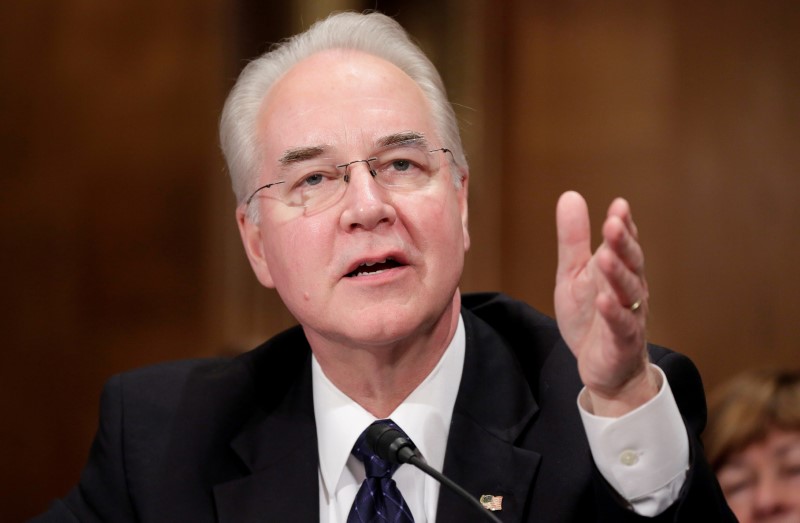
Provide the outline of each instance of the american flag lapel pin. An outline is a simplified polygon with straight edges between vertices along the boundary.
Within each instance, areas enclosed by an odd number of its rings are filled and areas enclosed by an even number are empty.
[[[502,506],[503,496],[498,496],[489,494],[485,494],[480,497],[480,502],[482,506],[488,510],[493,511],[498,511],[502,510]]]

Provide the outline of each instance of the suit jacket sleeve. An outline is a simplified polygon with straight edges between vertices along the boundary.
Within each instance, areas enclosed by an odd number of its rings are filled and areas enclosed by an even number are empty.
[[[515,454],[493,480],[498,486],[480,483],[473,494],[496,491],[509,494],[499,515],[503,521],[614,522],[652,521],[680,523],[736,521],[706,460],[700,440],[706,421],[706,407],[702,382],[695,366],[687,357],[664,348],[651,345],[648,349],[651,362],[663,369],[682,417],[689,442],[690,460],[687,476],[677,500],[656,518],[637,515],[606,481],[594,463],[576,402],[582,386],[575,358],[561,337],[555,321],[524,303],[496,293],[465,294],[463,299],[468,348],[462,382],[471,384],[459,391],[449,440],[445,469],[457,473],[462,481],[477,482],[487,476],[484,470],[459,470],[460,462],[470,458],[471,454],[458,453],[459,446],[449,444],[461,433],[469,434],[469,441],[461,445],[474,449],[476,440],[486,433],[510,447]],[[534,471],[530,480],[509,475],[521,464],[520,455],[531,456],[526,465]],[[503,455],[488,437],[484,462]],[[440,511],[443,501],[450,502],[446,494],[440,494]],[[454,501],[446,507],[452,511],[458,510]]]
[[[126,474],[123,444],[122,380],[120,376],[114,376],[106,385],[101,396],[99,426],[92,445],[87,463],[82,473],[79,484],[62,500],[55,501],[49,511],[33,519],[30,523],[117,522],[123,523],[137,521],[130,499]]]

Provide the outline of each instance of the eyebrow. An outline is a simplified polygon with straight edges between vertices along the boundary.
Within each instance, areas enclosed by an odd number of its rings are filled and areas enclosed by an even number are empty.
[[[777,457],[782,458],[789,454],[793,454],[793,451],[797,451],[800,446],[800,437],[793,437],[787,441],[782,443],[774,452]]]
[[[405,131],[387,135],[378,139],[376,143],[380,148],[402,145],[407,145],[421,147],[428,147],[428,143],[427,140],[422,133],[414,131]]]
[[[278,160],[284,166],[316,158],[324,154],[330,147],[322,145],[318,145],[316,146],[304,146],[287,149],[284,153]]]
[[[376,139],[376,145],[380,148],[386,148],[396,146],[415,146],[421,148],[428,148],[428,141],[422,133],[409,130],[390,134]],[[314,145],[312,146],[305,146],[293,147],[286,150],[278,160],[279,163],[285,166],[317,158],[327,153],[331,148],[327,145]]]

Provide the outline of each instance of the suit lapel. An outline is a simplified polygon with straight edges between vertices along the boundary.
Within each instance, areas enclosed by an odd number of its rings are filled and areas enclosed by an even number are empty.
[[[520,521],[526,509],[525,505],[540,461],[540,454],[514,445],[522,433],[529,426],[538,408],[524,375],[510,348],[489,326],[468,311],[463,310],[466,334],[466,350],[463,375],[453,414],[443,472],[477,498],[485,494],[503,496],[502,510],[495,514],[504,521]],[[438,509],[439,519],[451,521],[470,521],[475,519],[474,509],[443,487],[440,492]]]
[[[216,485],[213,489],[218,518],[221,523],[234,522],[240,523],[271,521],[319,521],[318,480],[318,453],[311,381],[310,353],[306,345],[304,366],[297,380],[290,385],[287,392],[279,404],[258,409],[231,443],[231,447],[249,473],[242,477]],[[255,361],[256,395],[266,400],[275,395],[274,382],[269,379],[277,371],[269,361]],[[303,351],[303,346],[283,346],[282,350]],[[261,366],[267,366],[266,372],[258,372]]]

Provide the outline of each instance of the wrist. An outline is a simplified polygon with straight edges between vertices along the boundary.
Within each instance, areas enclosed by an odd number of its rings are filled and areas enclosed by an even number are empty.
[[[620,417],[632,411],[651,400],[657,395],[661,387],[661,375],[648,363],[643,371],[629,381],[622,387],[611,393],[592,388],[587,386],[580,398],[581,406],[588,412],[600,417]]]

